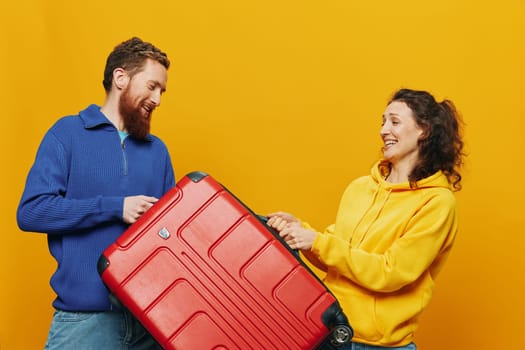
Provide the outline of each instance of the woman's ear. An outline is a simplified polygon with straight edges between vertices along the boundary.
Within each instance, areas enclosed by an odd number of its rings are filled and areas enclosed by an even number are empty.
[[[430,135],[430,126],[425,124],[420,126],[421,133],[418,139],[419,140],[421,141],[427,139]]]
[[[120,90],[124,89],[127,85],[129,81],[129,76],[127,72],[122,68],[116,68],[113,72],[113,80],[115,87],[119,90]]]
[[[421,133],[418,138],[419,141],[422,141],[428,139],[430,136],[430,124],[427,122],[423,121],[422,123],[418,125],[419,129],[421,132]]]

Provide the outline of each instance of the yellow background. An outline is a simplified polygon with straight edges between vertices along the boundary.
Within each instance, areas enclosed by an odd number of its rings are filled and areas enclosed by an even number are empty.
[[[90,103],[103,103],[102,73],[107,55],[116,44],[135,34],[167,51],[172,61],[167,92],[153,120],[153,131],[165,140],[172,154],[177,178],[194,169],[211,173],[257,212],[265,213],[280,209],[289,210],[320,228],[332,223],[342,190],[351,179],[366,173],[380,155],[379,120],[390,94],[401,86],[432,91],[438,99],[451,98],[462,113],[467,125],[465,138],[469,155],[464,172],[464,190],[458,194],[461,216],[461,230],[449,261],[438,281],[435,297],[423,317],[417,340],[420,349],[525,349],[524,304],[525,192],[523,184],[525,115],[524,72],[524,0],[504,0],[489,2],[451,0],[429,1],[272,0],[124,1],[17,0],[0,3],[0,102],[3,131],[0,156],[2,182],[0,253],[0,350],[43,349],[51,316],[53,295],[48,282],[55,265],[47,250],[45,235],[20,232],[14,215],[27,173],[43,134],[59,116],[76,113]]]

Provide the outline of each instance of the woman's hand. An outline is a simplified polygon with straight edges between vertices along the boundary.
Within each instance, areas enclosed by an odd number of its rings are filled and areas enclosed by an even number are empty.
[[[309,250],[312,246],[317,234],[316,232],[302,227],[300,220],[299,220],[291,214],[283,212],[278,212],[276,213],[272,213],[268,215],[269,218],[267,224],[278,231],[280,235],[289,246],[293,249],[298,249]]]
[[[275,229],[280,232],[287,224],[295,224],[300,225],[300,221],[291,214],[284,212],[275,212],[277,213],[272,213],[267,215],[268,217],[267,225]]]
[[[292,225],[294,224],[283,227],[285,228],[279,232],[280,235],[290,247],[293,249],[310,250],[317,235],[315,231],[301,227],[300,225]]]

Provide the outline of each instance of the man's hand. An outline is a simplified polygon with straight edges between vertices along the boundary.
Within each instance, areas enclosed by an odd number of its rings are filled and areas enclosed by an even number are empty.
[[[125,223],[132,224],[159,200],[157,198],[141,195],[136,196],[129,196],[124,199],[123,220]]]

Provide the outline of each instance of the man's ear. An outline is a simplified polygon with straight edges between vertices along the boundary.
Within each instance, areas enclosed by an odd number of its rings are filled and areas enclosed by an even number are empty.
[[[116,68],[113,72],[113,80],[115,87],[119,90],[120,90],[124,89],[127,85],[129,81],[129,76],[127,72],[122,68]]]

